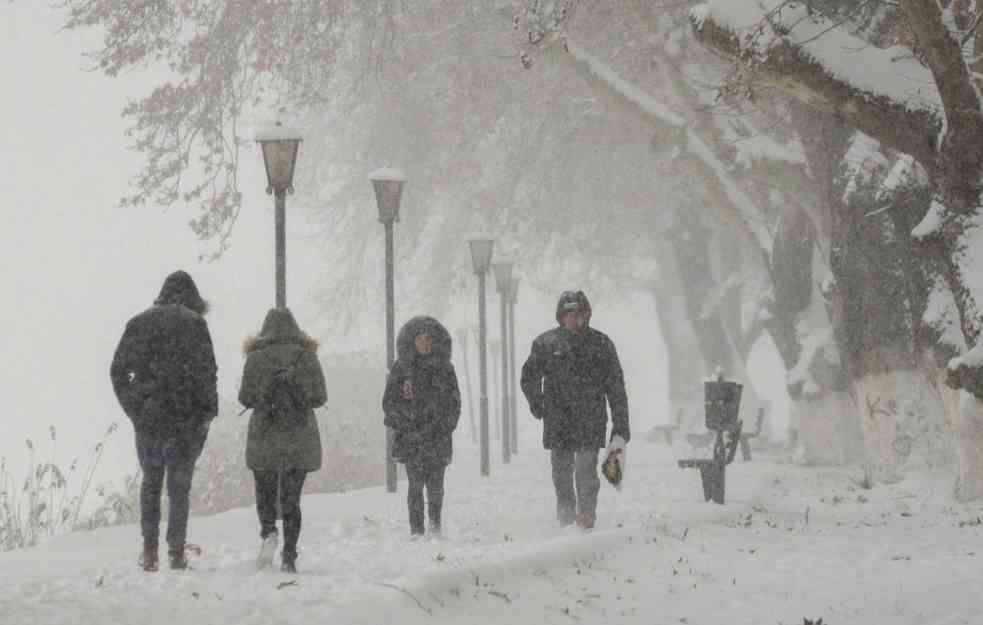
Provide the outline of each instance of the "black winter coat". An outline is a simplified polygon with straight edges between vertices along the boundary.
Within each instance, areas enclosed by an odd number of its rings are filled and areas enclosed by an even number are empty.
[[[604,333],[587,327],[582,335],[577,335],[561,327],[546,332],[536,338],[532,345],[531,354],[523,366],[520,385],[534,416],[544,421],[543,444],[546,449],[589,450],[604,447],[607,422],[607,404],[611,406],[612,436],[619,435],[627,442],[630,438],[629,415],[623,373],[614,344]]]
[[[132,318],[128,323],[116,349],[110,369],[110,375],[114,390],[122,409],[144,436],[169,437],[199,430],[213,419],[218,411],[217,388],[217,368],[208,326],[202,315],[208,307],[199,295],[191,277],[182,270],[168,276],[153,307]]]
[[[327,399],[325,379],[316,353],[317,343],[302,332],[288,308],[276,308],[268,312],[259,336],[247,342],[244,349],[247,356],[239,396],[240,404],[253,409],[249,420],[246,453],[246,466],[252,470],[293,470],[318,471],[322,462],[322,451],[319,429],[313,408],[323,406]],[[302,395],[302,403],[294,415],[272,415],[268,405],[274,377],[279,369],[290,370],[289,375]]]
[[[460,416],[461,402],[456,372],[451,362],[451,339],[445,328],[432,317],[415,317],[406,323],[401,330],[397,341],[398,357],[389,374],[382,404],[385,416],[384,424],[394,429],[393,458],[408,465],[427,464],[447,464],[451,462],[453,451],[452,437]],[[428,355],[417,354],[414,344],[415,337],[425,333],[433,337],[433,352]]]

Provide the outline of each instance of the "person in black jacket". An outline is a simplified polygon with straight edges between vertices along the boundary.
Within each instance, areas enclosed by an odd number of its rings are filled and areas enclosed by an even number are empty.
[[[184,551],[189,509],[189,494],[195,463],[203,448],[211,421],[217,414],[216,364],[208,326],[203,316],[208,308],[190,275],[183,271],[176,271],[167,277],[153,306],[128,322],[115,352],[110,371],[113,388],[123,410],[134,425],[137,454],[143,474],[140,497],[143,546],[140,564],[147,571],[157,571],[161,492],[166,472],[169,504],[167,539],[171,569],[183,569],[188,566]]]
[[[260,524],[261,549],[256,565],[263,569],[272,563],[278,544],[278,533],[276,525],[278,488],[283,521],[284,545],[281,556],[281,571],[296,574],[297,545],[301,528],[301,493],[307,473],[318,470],[323,462],[320,435],[314,410],[327,402],[325,378],[316,353],[319,344],[302,331],[288,308],[275,308],[268,311],[259,336],[246,341],[244,348],[246,356],[239,398],[241,404],[252,410],[248,428],[246,464],[254,473],[257,512]]]
[[[392,453],[395,460],[405,464],[408,480],[408,505],[411,537],[424,534],[424,512],[423,489],[427,489],[429,525],[431,533],[440,535],[444,472],[452,457],[452,437],[460,415],[461,403],[457,377],[451,361],[451,338],[444,326],[431,317],[414,317],[401,328],[397,341],[397,358],[389,374],[383,398],[384,424],[394,429]]]
[[[562,525],[576,524],[585,529],[593,528],[596,519],[597,496],[600,484],[597,472],[598,452],[605,444],[609,405],[612,425],[609,448],[623,448],[630,438],[628,405],[622,368],[613,342],[603,333],[589,326],[592,307],[583,291],[567,291],[560,295],[556,311],[557,327],[542,334],[533,341],[530,355],[522,368],[520,384],[534,417],[543,421],[543,445],[551,454],[552,474],[557,500],[557,518]]]

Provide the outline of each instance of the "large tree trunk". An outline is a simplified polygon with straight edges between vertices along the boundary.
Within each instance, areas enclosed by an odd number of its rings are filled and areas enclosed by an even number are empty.
[[[706,44],[743,62],[754,49],[754,77],[768,81],[813,108],[835,113],[838,118],[882,142],[886,146],[913,156],[925,169],[935,188],[933,208],[940,224],[925,238],[939,262],[936,276],[944,280],[947,296],[952,310],[958,313],[956,321],[965,343],[955,349],[972,348],[967,357],[940,364],[946,368],[945,383],[972,394],[962,398],[955,413],[955,401],[945,401],[951,425],[959,435],[960,493],[963,497],[983,496],[983,467],[977,455],[980,448],[979,431],[983,385],[983,345],[979,342],[983,321],[977,301],[983,294],[972,278],[982,261],[976,250],[983,246],[983,232],[978,219],[983,161],[983,144],[978,135],[983,123],[983,108],[963,57],[961,44],[945,25],[940,4],[935,0],[901,0],[898,4],[915,36],[920,57],[929,68],[931,80],[916,79],[927,85],[934,82],[943,110],[937,112],[928,107],[915,109],[866,85],[851,84],[845,74],[832,72],[791,37],[780,35],[763,53],[728,24],[734,17],[731,4],[718,0],[692,16],[697,37]],[[858,386],[865,409],[886,391],[898,389],[903,380],[887,381],[882,376],[886,365],[906,356],[895,344],[894,354],[882,352],[872,358],[848,355],[849,369],[873,376]],[[884,439],[892,436],[891,418],[874,406],[867,410],[876,415],[867,429],[871,446],[883,451],[888,447]],[[844,317],[856,317],[863,304],[842,302],[839,308]],[[887,471],[896,459],[886,450],[879,453]],[[932,318],[953,321],[948,311],[933,311]],[[947,337],[948,327],[935,327],[935,336]],[[773,26],[778,32],[794,29],[794,23]],[[863,50],[858,46],[855,63],[863,65]],[[942,352],[957,344],[950,338]],[[717,10],[730,16],[719,21]],[[751,22],[758,22],[757,16],[744,16]],[[772,19],[782,20],[784,16],[775,14]],[[908,71],[921,71],[913,64]]]

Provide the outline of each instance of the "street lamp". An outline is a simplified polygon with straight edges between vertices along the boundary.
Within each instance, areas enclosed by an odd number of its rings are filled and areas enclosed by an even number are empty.
[[[511,394],[510,399],[510,409],[511,423],[510,432],[512,436],[512,454],[518,454],[517,401],[518,389],[516,375],[515,325],[515,307],[517,300],[520,279],[513,276],[510,281],[509,314],[509,323],[508,346],[511,372],[509,377]]]
[[[298,131],[283,126],[279,121],[275,126],[260,130],[256,135],[255,139],[261,146],[268,180],[267,193],[274,195],[275,201],[275,295],[276,307],[281,308],[286,307],[285,215],[285,198],[287,193],[293,193],[293,179],[297,156],[302,137]]]
[[[479,339],[480,415],[480,449],[481,457],[480,466],[481,476],[490,476],[489,429],[488,400],[487,391],[487,341],[486,316],[485,278],[489,268],[493,251],[494,239],[479,237],[468,240],[472,258],[474,272],[478,276],[479,316]]]
[[[385,225],[386,305],[386,323],[387,371],[391,370],[395,357],[394,287],[394,223],[399,220],[399,211],[402,191],[407,179],[403,173],[395,169],[381,168],[369,174],[375,193],[379,214],[379,221]],[[392,428],[386,428],[386,480],[387,492],[394,493],[397,489],[397,472],[395,460],[392,456],[393,434]]]
[[[494,272],[500,301],[501,335],[501,372],[502,388],[501,431],[503,463],[509,463],[511,459],[511,426],[509,392],[510,385],[509,374],[508,305],[510,295],[513,266],[513,262],[509,260],[501,260],[492,264]]]

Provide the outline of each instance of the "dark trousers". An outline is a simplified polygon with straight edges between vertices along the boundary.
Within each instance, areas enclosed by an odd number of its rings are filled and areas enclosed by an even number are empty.
[[[277,516],[277,495],[279,489],[279,503],[282,514],[284,542],[283,553],[284,559],[296,558],[298,541],[301,528],[302,518],[300,503],[301,494],[307,471],[292,469],[281,471],[254,471],[256,506],[261,528],[261,539],[277,532],[276,522]]]
[[[166,540],[171,551],[182,551],[185,544],[189,511],[189,495],[196,460],[200,454],[207,435],[207,430],[161,437],[155,433],[138,429],[136,433],[136,446],[143,476],[140,495],[142,536],[145,546],[156,549],[159,543],[161,511],[161,498],[165,477],[169,504]]]
[[[593,517],[596,513],[597,496],[600,486],[600,482],[597,472],[598,450],[572,450],[552,449],[551,453],[552,475],[557,501],[557,519],[564,525],[573,523],[578,513],[588,513]]]
[[[407,496],[411,534],[424,534],[424,502],[423,491],[426,486],[428,515],[432,526],[439,530],[441,522],[441,511],[444,492],[443,486],[446,464],[439,463],[413,463],[405,465],[408,479]]]

